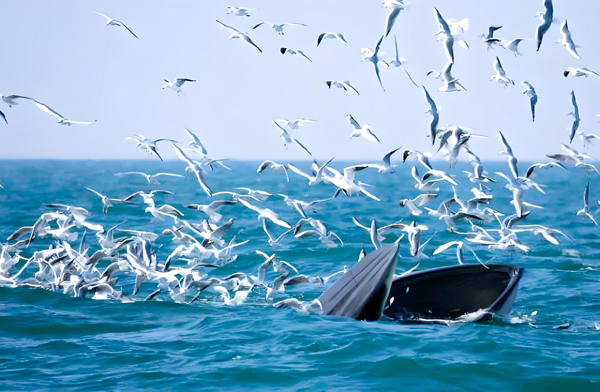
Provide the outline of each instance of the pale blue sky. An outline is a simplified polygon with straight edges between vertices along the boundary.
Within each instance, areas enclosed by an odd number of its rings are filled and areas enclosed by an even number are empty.
[[[0,93],[28,95],[40,100],[71,120],[98,121],[90,126],[59,126],[54,118],[25,102],[13,109],[1,104],[10,125],[0,124],[0,158],[111,159],[153,159],[124,138],[134,133],[189,142],[182,129],[187,126],[199,136],[213,157],[244,159],[298,160],[311,158],[293,145],[286,151],[271,120],[278,118],[313,118],[319,122],[305,126],[298,134],[299,140],[320,160],[332,158],[356,161],[377,159],[397,146],[434,152],[426,135],[430,119],[422,90],[414,87],[399,68],[383,69],[381,75],[386,91],[381,91],[371,64],[361,61],[360,47],[374,47],[381,35],[388,10],[381,8],[381,1],[258,0],[198,1],[66,1],[22,0],[5,4],[0,20],[4,33]],[[582,119],[580,130],[590,133],[600,132],[596,113],[600,113],[598,89],[600,78],[563,78],[562,73],[568,66],[587,67],[600,72],[600,56],[595,32],[600,1],[554,0],[555,16],[560,22],[566,18],[582,59],[574,59],[556,40],[560,39],[559,22],[551,27],[538,53],[533,40],[521,43],[522,58],[502,49],[488,50],[478,37],[492,24],[505,26],[495,34],[502,39],[533,38],[539,21],[534,14],[544,9],[541,1],[441,1],[415,0],[400,15],[389,37],[381,44],[385,60],[394,56],[394,33],[397,37],[400,55],[408,59],[407,68],[418,84],[424,84],[441,107],[440,125],[451,124],[478,129],[491,138],[473,140],[470,147],[484,160],[498,159],[500,144],[496,132],[503,131],[520,160],[544,159],[545,154],[560,151],[560,143],[568,142],[571,106],[570,91],[575,90]],[[431,69],[442,70],[447,60],[441,41],[436,43],[437,23],[433,12],[436,5],[446,19],[470,18],[470,28],[465,35],[469,50],[456,46],[453,73],[469,91],[454,93],[438,93],[441,82],[425,75]],[[363,139],[348,139],[352,129],[345,119],[350,112],[360,123],[369,123],[384,144],[378,145]],[[228,40],[229,33],[216,24],[215,19],[249,33],[263,54],[238,40]],[[522,94],[521,80],[531,82],[540,96],[535,124],[531,122],[528,98]],[[494,56],[499,56],[509,77],[517,84],[506,88],[491,80]],[[185,95],[161,89],[164,80],[179,77],[195,78],[198,82],[184,86]],[[327,89],[325,80],[350,80],[362,95]],[[260,21],[305,23],[308,27],[286,26],[282,37],[266,26],[251,30]],[[119,27],[107,27],[95,10],[126,23],[142,40],[137,40]],[[318,34],[325,31],[342,32],[351,46],[330,39],[315,48]],[[227,5],[257,8],[251,17],[227,16]],[[314,62],[295,56],[282,56],[278,49],[283,46],[303,50]],[[172,146],[158,144],[165,159],[176,159]],[[572,145],[582,150],[578,137]],[[600,145],[589,150],[593,156]]]

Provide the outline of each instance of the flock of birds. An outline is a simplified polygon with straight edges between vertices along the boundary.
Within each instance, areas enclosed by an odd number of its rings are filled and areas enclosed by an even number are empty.
[[[106,215],[118,204],[140,208],[135,200],[141,200],[145,213],[155,221],[168,221],[171,227],[158,233],[128,229],[121,223],[109,228],[93,222],[92,214],[83,207],[52,203],[33,225],[17,229],[0,248],[0,285],[40,287],[80,297],[134,301],[142,284],[154,284],[157,289],[139,300],[169,297],[178,302],[192,303],[210,290],[228,305],[240,305],[253,292],[263,291],[267,304],[284,295],[286,287],[301,284],[323,285],[346,270],[324,277],[306,275],[274,253],[255,250],[260,263],[256,271],[240,272],[218,278],[212,272],[236,259],[235,249],[249,242],[226,237],[234,222],[233,218],[221,223],[225,209],[240,205],[255,213],[264,231],[266,244],[275,250],[287,241],[316,238],[326,247],[344,246],[343,240],[315,216],[322,205],[347,197],[361,196],[380,201],[372,186],[359,180],[357,172],[375,170],[382,175],[394,174],[399,159],[419,162],[410,169],[420,196],[400,200],[399,205],[411,217],[428,216],[443,223],[459,239],[440,245],[431,254],[436,255],[454,246],[459,264],[465,263],[465,250],[485,267],[473,248],[477,246],[506,251],[528,252],[531,248],[521,241],[521,233],[530,233],[555,246],[569,236],[558,230],[540,225],[527,225],[524,221],[538,206],[525,201],[526,192],[544,192],[543,185],[533,180],[540,170],[552,168],[600,173],[588,160],[592,157],[570,147],[575,135],[579,134],[586,148],[599,136],[578,131],[580,117],[574,91],[572,97],[574,122],[569,131],[569,144],[562,144],[562,152],[547,156],[554,161],[532,164],[523,175],[509,142],[502,133],[497,133],[507,161],[507,171],[490,174],[468,143],[471,138],[487,137],[454,125],[441,127],[438,106],[426,88],[422,87],[431,120],[427,133],[432,145],[454,167],[462,154],[473,166],[463,174],[473,185],[472,196],[460,195],[455,175],[433,166],[429,159],[431,154],[398,147],[386,154],[380,162],[348,166],[340,172],[331,167],[332,159],[320,164],[314,161],[307,172],[291,164],[267,160],[258,166],[257,173],[279,175],[287,182],[308,180],[308,187],[331,187],[331,197],[309,201],[295,199],[285,194],[247,188],[213,192],[208,178],[221,170],[231,170],[224,159],[212,158],[198,136],[186,127],[187,144],[166,138],[152,139],[138,133],[126,138],[162,161],[158,148],[173,148],[206,196],[215,200],[208,204],[188,204],[185,208],[203,213],[205,217],[199,224],[172,205],[156,203],[156,195],[171,195],[172,191],[157,189],[150,192],[140,191],[122,199],[110,197],[88,187],[89,192],[97,196]],[[352,216],[357,231],[369,236],[374,247],[379,248],[384,241],[401,242],[406,234],[410,255],[417,261],[424,256],[423,250],[432,237],[422,242],[422,235],[429,230],[427,225],[400,221],[382,226],[374,220],[365,223]],[[449,60],[443,70],[426,73],[442,80],[441,92],[461,92],[467,90],[452,73],[455,43],[469,49],[463,36],[468,29],[468,20],[445,19],[437,8],[433,13],[439,26],[438,37]],[[394,35],[395,57],[387,62],[382,59],[380,48],[406,4],[400,0],[385,0],[383,6],[389,8],[381,37],[374,48],[362,48],[363,59],[373,64],[378,83],[383,88],[379,66],[401,67],[414,85],[419,86],[404,67],[405,59],[399,57],[397,43]],[[285,146],[294,145],[312,157],[311,153],[298,139],[299,130],[315,120],[305,118],[292,121],[278,118],[272,122]],[[506,215],[490,207],[493,197],[488,184],[503,180],[512,194],[511,213]],[[22,101],[31,101],[36,107],[57,118],[62,125],[82,125],[91,123],[69,120],[36,99],[19,95],[1,95],[2,100],[11,107]],[[492,26],[481,38],[488,49],[503,48],[518,56],[521,39],[503,40],[494,36],[502,26]],[[534,40],[539,51],[546,34],[555,22],[552,0],[545,0]],[[382,143],[370,127],[348,114],[347,119],[352,129],[350,135],[375,143]],[[161,177],[185,177],[175,173],[123,172],[114,175],[131,179],[143,177],[148,185],[158,185]],[[277,307],[291,307],[304,311],[319,311],[319,301],[302,302],[295,298],[287,298],[273,304]],[[574,58],[580,59],[566,20],[559,26],[563,38],[559,41]],[[285,205],[297,214],[297,222],[289,222],[264,204],[267,200]],[[493,63],[495,73],[490,79],[506,86],[513,85],[497,55]],[[331,44],[348,45],[344,35],[338,32],[323,32],[316,39],[317,48],[329,39]],[[217,20],[218,25],[256,50],[263,51],[247,34]],[[283,23],[259,22],[252,29],[269,26],[279,35],[284,35],[284,28],[307,26],[301,23]],[[167,257],[159,257],[155,241],[161,236],[173,239],[173,249]],[[533,121],[538,98],[534,86],[523,80],[524,94],[528,97]],[[584,191],[583,209],[575,213],[599,225],[589,206],[589,182]],[[569,67],[563,76],[587,77],[599,74],[586,68]],[[180,93],[185,83],[196,82],[188,78],[179,78],[174,81],[165,80],[164,87]],[[96,13],[107,20],[106,25],[119,27],[135,38],[140,39],[124,22]],[[441,202],[437,208],[425,207],[438,197],[441,186],[452,191],[452,197]],[[349,81],[331,81],[325,85],[360,95]],[[228,6],[229,16],[251,17],[254,9]],[[134,277],[133,289],[127,293],[116,283],[123,274]],[[302,50],[280,47],[281,55],[295,55],[313,62]],[[49,248],[37,248],[30,257],[23,257],[44,238],[52,240]],[[358,257],[359,262],[365,253],[364,248]]]

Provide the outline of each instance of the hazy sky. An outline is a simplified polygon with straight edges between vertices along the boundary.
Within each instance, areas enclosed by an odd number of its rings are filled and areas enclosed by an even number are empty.
[[[10,125],[0,124],[0,158],[111,159],[153,159],[125,138],[136,132],[152,138],[171,138],[187,143],[184,126],[196,132],[213,157],[244,159],[298,160],[311,158],[294,145],[285,150],[271,119],[313,118],[319,122],[304,126],[296,137],[319,159],[375,160],[397,146],[434,152],[427,135],[430,118],[422,89],[414,87],[400,68],[382,69],[381,76],[386,92],[379,87],[371,62],[361,62],[361,47],[374,47],[382,34],[388,9],[381,8],[381,0],[331,0],[139,1],[22,0],[5,3],[0,18],[4,33],[0,93],[32,96],[72,120],[98,121],[88,126],[62,126],[27,101],[12,109],[1,103]],[[534,14],[544,9],[542,0],[482,1],[441,1],[415,0],[399,16],[391,33],[382,45],[385,60],[394,57],[394,34],[398,40],[400,56],[408,58],[407,68],[417,83],[425,85],[441,108],[440,126],[451,124],[478,129],[490,138],[472,140],[470,147],[484,160],[499,159],[500,143],[496,132],[503,131],[520,160],[544,159],[545,154],[560,151],[560,143],[568,142],[571,105],[570,90],[575,90],[582,119],[580,131],[600,133],[598,119],[600,78],[564,78],[561,73],[569,66],[586,67],[600,72],[600,56],[595,24],[600,13],[600,1],[554,0],[555,16],[559,21],[549,30],[539,53],[533,40],[521,43],[522,58],[501,48],[487,51],[479,36],[492,24],[504,26],[495,35],[501,39],[533,38],[539,21]],[[440,81],[424,75],[430,70],[442,70],[447,61],[442,42],[436,42],[435,6],[447,20],[468,18],[471,26],[464,37],[471,49],[456,46],[453,72],[468,92],[439,93]],[[383,145],[360,139],[348,139],[352,129],[345,119],[350,112],[361,123],[371,124]],[[566,18],[582,59],[576,60],[557,41],[560,37],[560,22]],[[517,85],[505,88],[489,79],[494,73],[492,62],[498,54],[508,75]],[[228,40],[229,33],[215,22],[215,18],[250,35],[263,53],[238,40]],[[539,96],[536,121],[532,124],[528,98],[522,94],[521,80],[532,82]],[[162,90],[163,80],[179,77],[198,79],[185,87],[181,96],[170,90]],[[305,23],[307,27],[286,26],[282,37],[267,26],[251,30],[260,21]],[[361,96],[326,87],[325,80],[350,80]],[[108,27],[95,10],[126,23],[142,40],[137,40],[121,27]],[[342,32],[351,46],[329,39],[316,48],[317,35],[326,31]],[[256,8],[251,17],[227,16],[227,5]],[[295,56],[282,56],[278,49],[283,46],[303,50],[314,62]],[[165,159],[176,159],[173,148],[167,143],[158,146]],[[582,150],[579,137],[572,144]]]

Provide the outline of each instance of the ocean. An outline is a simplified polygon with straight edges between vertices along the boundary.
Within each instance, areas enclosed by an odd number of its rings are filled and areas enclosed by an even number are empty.
[[[473,248],[483,262],[514,264],[525,269],[513,308],[508,318],[482,323],[404,323],[388,320],[368,322],[273,308],[263,287],[255,287],[241,306],[227,306],[216,292],[207,288],[193,304],[178,303],[162,292],[150,302],[142,300],[156,289],[156,282],[144,282],[136,296],[132,294],[134,279],[132,273],[119,273],[115,287],[134,302],[126,303],[113,299],[76,298],[57,291],[26,287],[0,287],[0,388],[4,390],[28,390],[49,389],[72,390],[192,389],[199,390],[443,390],[447,391],[518,390],[600,391],[600,229],[589,219],[575,216],[582,207],[584,185],[590,181],[590,207],[596,212],[600,189],[598,176],[573,167],[540,170],[535,177],[546,193],[527,189],[524,200],[543,207],[532,211],[522,224],[539,224],[563,231],[570,239],[559,237],[560,245],[554,245],[523,232],[517,236],[530,252],[505,252],[473,244]],[[277,249],[271,249],[256,213],[239,204],[222,208],[223,221],[235,219],[224,240],[250,241],[232,250],[238,258],[222,267],[205,269],[209,276],[221,278],[238,271],[254,276],[263,259],[254,252],[272,253],[295,266],[301,274],[328,276],[356,263],[360,250],[373,251],[368,232],[354,225],[352,216],[368,226],[373,218],[381,226],[398,221],[424,223],[423,241],[433,237],[424,249],[419,270],[457,264],[455,248],[433,256],[433,251],[445,242],[463,240],[461,235],[447,231],[444,223],[425,214],[415,218],[398,205],[399,200],[418,196],[410,171],[413,162],[399,163],[395,174],[366,170],[356,174],[381,201],[346,195],[318,205],[315,216],[340,237],[344,246],[326,247],[316,238],[285,237]],[[165,189],[174,193],[156,196],[157,205],[167,203],[179,209],[188,220],[200,223],[206,215],[183,207],[190,203],[207,204],[211,202],[190,173],[184,178],[160,178],[161,185],[148,185],[142,177],[116,177],[114,173],[130,171],[185,173],[182,161],[7,161],[0,162],[0,238],[6,238],[21,226],[32,226],[42,213],[52,211],[43,204],[56,203],[85,207],[91,214],[90,221],[108,227],[124,222],[121,227],[158,233],[173,226],[172,220],[153,221],[141,202],[112,207],[103,215],[100,199],[84,187],[89,187],[113,198],[123,198],[139,190]],[[231,171],[219,167],[205,177],[214,192],[244,187],[285,194],[306,201],[330,198],[336,189],[324,183],[309,187],[306,179],[290,172],[290,181],[273,172],[255,173],[260,162],[227,161]],[[508,215],[515,213],[505,181],[493,172],[509,170],[505,162],[486,163],[486,169],[499,183],[490,185],[494,199],[490,207]],[[324,285],[302,285],[276,294],[274,302],[287,298],[314,300],[330,283]],[[462,172],[472,167],[464,162],[450,170],[446,162],[436,162],[434,167],[456,173],[457,192],[467,200],[473,186]],[[274,194],[263,203],[293,225],[301,216]],[[176,246],[169,236],[159,236],[154,246],[160,265]],[[401,240],[398,274],[415,266],[406,237]],[[54,243],[48,237],[36,240],[20,254],[26,258]],[[439,196],[425,206],[436,209],[442,201],[453,195],[450,184],[442,182]],[[99,248],[92,232],[86,235],[90,253]],[[331,166],[339,170],[352,163],[334,161]],[[308,172],[310,162],[296,162],[297,166]],[[23,273],[31,277],[38,269],[33,265]],[[268,283],[278,275],[269,269],[266,279]],[[467,230],[468,223],[457,223],[458,232]],[[486,230],[498,229],[498,222],[487,223]],[[398,234],[390,234],[385,243],[395,242]],[[79,237],[72,245],[77,249],[83,230],[77,229]],[[100,271],[111,262],[105,259],[99,263]],[[172,266],[186,266],[185,261],[175,260]],[[284,229],[270,225],[276,236]],[[467,251],[466,262],[477,262]],[[25,265],[22,260],[10,273]],[[519,163],[524,173],[528,163]]]

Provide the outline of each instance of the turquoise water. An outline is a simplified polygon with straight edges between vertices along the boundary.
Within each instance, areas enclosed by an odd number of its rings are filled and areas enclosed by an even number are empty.
[[[265,301],[265,289],[254,289],[243,306],[227,307],[215,293],[207,289],[193,305],[175,303],[167,294],[146,302],[122,303],[116,300],[77,298],[38,288],[0,287],[0,388],[5,389],[173,389],[187,387],[198,389],[395,390],[409,388],[416,390],[600,390],[600,230],[592,222],[574,215],[582,206],[584,184],[590,180],[590,205],[600,197],[600,180],[573,168],[567,172],[559,169],[540,171],[535,181],[547,185],[545,196],[534,190],[526,191],[525,200],[545,208],[533,211],[523,223],[540,224],[565,231],[574,241],[559,238],[561,246],[548,244],[525,232],[518,238],[532,250],[528,253],[507,253],[478,246],[474,249],[483,261],[514,264],[526,268],[510,318],[489,323],[429,324],[402,324],[390,321],[362,322],[274,308]],[[6,238],[17,228],[34,223],[41,213],[50,211],[43,203],[62,203],[86,207],[94,216],[89,220],[107,226],[126,221],[123,227],[160,233],[170,222],[152,222],[141,203],[111,208],[104,216],[100,201],[84,185],[119,199],[139,190],[166,189],[176,194],[157,197],[157,204],[168,203],[180,209],[189,220],[200,221],[204,214],[182,208],[184,204],[210,202],[192,177],[163,179],[160,186],[147,186],[141,178],[117,178],[114,173],[133,170],[184,173],[181,162],[109,161],[2,161],[0,179],[5,188],[0,190],[0,237]],[[368,233],[352,224],[353,215],[366,224],[375,218],[381,226],[402,219],[408,224],[413,219],[398,204],[398,199],[417,196],[407,162],[394,174],[366,170],[357,174],[382,201],[378,203],[365,197],[343,197],[322,205],[315,216],[343,239],[345,246],[326,248],[315,238],[297,239],[287,237],[276,251],[278,257],[295,265],[304,274],[326,276],[356,262],[360,249],[373,250]],[[213,191],[231,190],[241,185],[307,200],[330,197],[335,189],[323,183],[309,188],[306,180],[291,173],[289,182],[274,173],[255,174],[259,162],[231,162],[232,171],[216,170],[206,177]],[[272,252],[255,214],[239,204],[222,210],[225,219],[234,218],[234,224],[226,237],[250,242],[235,249],[237,260],[207,273],[220,278],[237,271],[254,274],[262,260],[254,251]],[[426,248],[419,270],[457,263],[454,250],[432,256],[433,249],[448,241],[462,239],[459,235],[447,232],[443,223],[425,215],[414,220],[429,227],[424,240],[436,233]],[[132,299],[141,300],[157,288],[154,282],[143,283],[139,295],[132,296],[133,277],[122,272],[116,286]],[[493,208],[509,215],[515,210],[508,204],[511,195],[501,183],[493,185]],[[316,298],[325,288],[305,285],[288,290],[274,300],[294,297],[304,300]],[[264,203],[290,222],[295,223],[300,215],[273,196]],[[160,236],[155,246],[161,264],[176,246],[168,237]],[[398,273],[414,266],[405,237],[401,246]],[[459,193],[466,199],[472,185],[459,174],[469,166],[460,164],[451,172],[458,175]],[[25,258],[53,243],[49,238],[37,240],[21,253]],[[443,184],[440,196],[428,205],[435,208],[451,194],[451,188]],[[487,164],[488,172],[507,171],[506,163]],[[38,270],[34,266],[24,274],[31,276]],[[339,162],[332,165],[339,170],[346,165]],[[278,275],[270,271],[267,282]],[[297,163],[307,171],[309,163]],[[568,329],[554,328],[567,323]],[[87,245],[95,245],[90,235]],[[497,228],[492,222],[485,229]],[[283,232],[273,225],[276,234]]]

